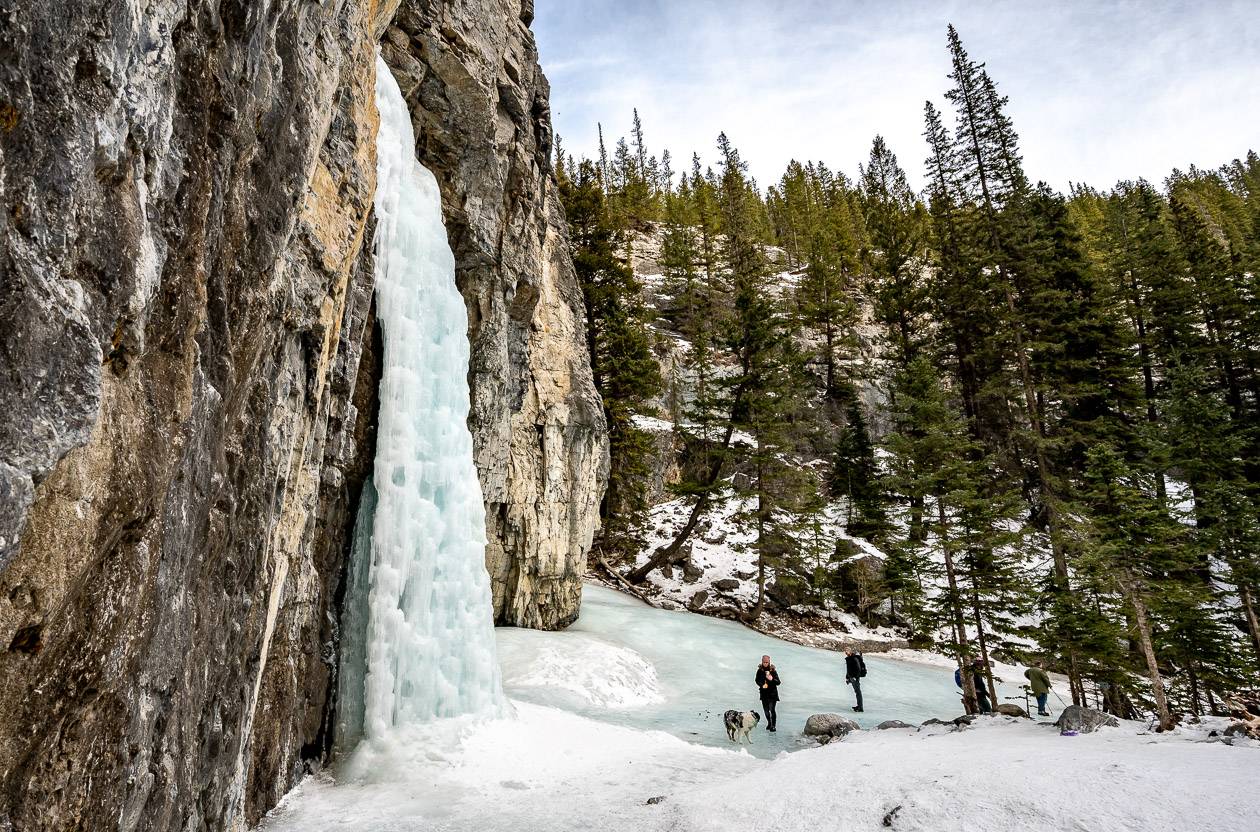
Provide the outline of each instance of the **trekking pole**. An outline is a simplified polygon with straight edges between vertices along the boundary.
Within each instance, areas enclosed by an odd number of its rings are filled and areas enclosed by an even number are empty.
[[[1067,703],[1061,697],[1052,687],[1051,690],[1063,706],[1064,708],[1068,707]]]

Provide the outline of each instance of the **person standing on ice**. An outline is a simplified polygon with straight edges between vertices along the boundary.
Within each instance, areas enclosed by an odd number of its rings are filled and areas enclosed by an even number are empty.
[[[863,712],[863,700],[860,683],[860,679],[866,675],[866,670],[863,658],[860,653],[855,653],[852,646],[845,646],[846,683],[852,686],[857,704],[852,708],[856,712]]]
[[[776,668],[772,663],[769,655],[763,655],[756,672],[755,678],[761,703],[767,719],[767,731],[776,732],[777,713],[776,709],[779,698],[778,693],[780,678]]]
[[[970,671],[973,675],[973,683],[976,695],[978,712],[983,714],[992,712],[992,708],[984,677],[982,660],[977,658],[972,663]],[[958,668],[954,672],[954,680],[958,688],[965,690],[963,682],[962,669]],[[964,694],[964,705],[971,711]]]
[[[982,659],[977,658],[972,661],[973,682],[976,690],[978,707],[981,714],[991,714],[993,710],[984,674],[984,663]]]
[[[1052,685],[1050,678],[1045,671],[1043,662],[1038,662],[1036,665],[1025,670],[1024,675],[1029,681],[1031,688],[1036,700],[1038,709],[1037,713],[1041,716],[1049,716],[1047,709],[1047,698]]]

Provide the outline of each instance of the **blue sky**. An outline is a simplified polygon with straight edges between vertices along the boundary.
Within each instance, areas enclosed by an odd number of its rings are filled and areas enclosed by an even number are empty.
[[[984,61],[1010,104],[1030,176],[1064,189],[1072,181],[1107,186],[1120,179],[1143,177],[1159,182],[1173,167],[1214,166],[1260,146],[1260,0],[1201,2],[914,2],[695,0],[536,0],[535,30],[544,69],[552,83],[552,116],[569,152],[595,154],[597,121],[610,141],[629,132],[632,108],[639,107],[650,148],[689,162],[693,149],[711,162],[717,133],[726,130],[763,186],[775,182],[789,159],[818,159],[853,175],[877,132],[884,136],[918,187],[927,150],[921,137],[924,100],[942,105],[949,69],[944,28],[954,22],[973,58]]]

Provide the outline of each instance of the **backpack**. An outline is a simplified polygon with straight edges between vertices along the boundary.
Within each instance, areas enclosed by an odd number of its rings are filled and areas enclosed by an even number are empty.
[[[864,678],[867,674],[867,670],[861,653],[856,654],[858,660],[859,670],[859,676]]]

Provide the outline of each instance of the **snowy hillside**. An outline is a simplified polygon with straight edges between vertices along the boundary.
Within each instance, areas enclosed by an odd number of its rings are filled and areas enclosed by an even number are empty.
[[[757,566],[751,533],[740,531],[733,518],[750,507],[728,492],[717,499],[683,549],[690,553],[683,563],[652,572],[639,590],[648,601],[666,608],[680,608],[725,618],[740,618],[757,603]],[[641,565],[660,547],[668,544],[686,521],[691,502],[674,498],[668,487],[678,480],[680,440],[674,420],[694,393],[685,364],[691,345],[660,315],[651,324],[657,338],[656,355],[667,387],[657,403],[657,416],[635,416],[635,425],[652,436],[655,458],[648,463],[652,479],[647,488],[652,502],[646,544],[634,565]],[[767,599],[765,612],[753,626],[797,643],[838,648],[846,643],[875,651],[906,646],[905,635],[885,626],[866,626],[855,613],[842,609],[834,599],[808,590],[808,576],[788,574],[783,581],[772,566],[766,574]],[[831,504],[801,537],[801,548],[812,553],[812,569],[835,568],[846,561],[864,561],[878,573],[885,555],[868,541],[845,532],[845,505],[842,501]],[[666,310],[673,299],[661,266],[661,230],[657,226],[631,234],[630,263],[642,285],[649,309]],[[768,280],[772,291],[788,302],[801,274],[782,249],[768,247],[766,257],[780,271]],[[859,326],[865,362],[876,363],[875,327]],[[861,389],[873,415],[884,394],[872,382]],[[731,441],[736,448],[752,448],[753,438],[736,430]],[[621,590],[625,586],[598,570],[591,576]]]
[[[651,600],[665,608],[683,608],[704,614],[735,618],[757,602],[757,559],[751,534],[738,528],[731,520],[733,515],[748,508],[745,501],[729,496],[719,499],[688,542],[690,554],[685,563],[652,572],[647,579]],[[905,639],[891,628],[865,626],[856,615],[841,610],[834,601],[779,584],[777,570],[768,568],[766,578],[768,609],[754,625],[758,629],[801,644],[836,647],[851,643],[866,651],[905,646]],[[648,545],[637,560],[642,565],[658,547],[667,545],[685,521],[691,506],[678,498],[652,507]],[[826,520],[815,532],[824,541],[841,541],[853,550],[852,559],[873,558],[883,560],[883,553],[863,539],[847,536],[838,517],[842,507],[835,505],[828,509]]]

